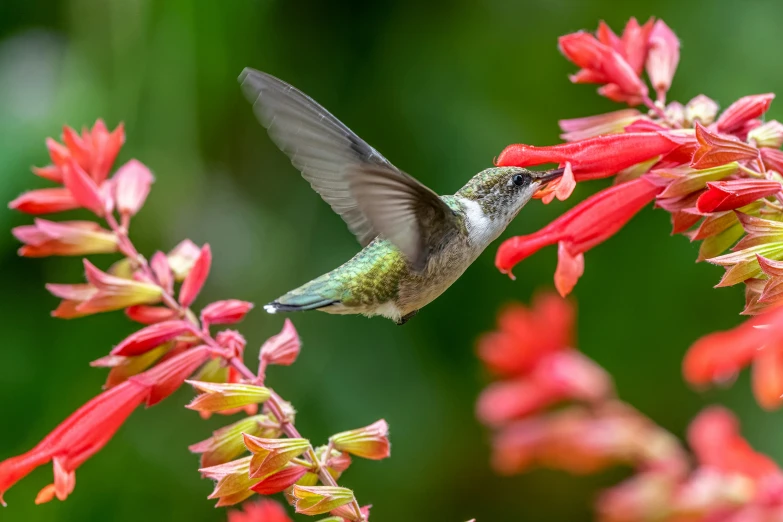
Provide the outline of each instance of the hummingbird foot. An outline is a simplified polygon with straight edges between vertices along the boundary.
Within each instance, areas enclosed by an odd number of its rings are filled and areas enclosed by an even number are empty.
[[[399,326],[403,325],[407,322],[419,312],[419,310],[414,310],[414,311],[401,317],[396,323]]]

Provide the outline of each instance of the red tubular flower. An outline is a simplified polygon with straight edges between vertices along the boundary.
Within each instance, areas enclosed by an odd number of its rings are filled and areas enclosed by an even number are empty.
[[[698,122],[695,124],[696,136],[699,146],[693,154],[690,166],[695,169],[705,169],[718,166],[737,161],[755,159],[759,157],[759,150],[752,146],[734,139],[725,138],[710,132]]]
[[[551,353],[567,349],[574,346],[573,334],[574,310],[572,303],[552,293],[535,295],[531,309],[518,305],[510,305],[501,312],[498,318],[498,330],[485,334],[479,338],[477,349],[478,355],[490,370],[501,375],[520,375],[530,372],[542,358]]]
[[[739,433],[739,424],[735,416],[729,411],[720,407],[712,407],[705,410],[694,419],[688,430],[688,440],[700,463],[705,466],[713,467],[724,472],[741,474],[756,479],[775,474],[780,473],[780,468],[768,457],[755,451]]]
[[[541,360],[530,377],[519,378],[513,381],[506,381],[492,384],[481,393],[477,405],[477,417],[484,423],[490,425],[501,425],[511,420],[524,417],[558,402],[570,399],[592,401],[605,398],[611,394],[612,386],[608,375],[592,361],[575,351],[569,351],[550,355]]]
[[[700,195],[697,201],[697,208],[700,212],[707,213],[737,209],[745,206],[759,199],[776,194],[783,188],[779,182],[761,179],[739,179],[735,180],[712,182],[707,183],[708,190]]]
[[[684,138],[661,132],[637,132],[605,135],[575,142],[543,147],[519,144],[506,147],[495,162],[499,166],[511,166],[524,167],[550,163],[562,164],[570,162],[577,181],[607,177],[629,167],[658,156],[667,154],[682,144]]]
[[[47,188],[26,192],[9,203],[9,208],[17,210],[29,214],[37,215],[60,212],[79,208],[80,204],[76,201],[70,191],[65,188]]]
[[[14,236],[25,244],[19,251],[20,255],[28,257],[41,257],[53,255],[82,255],[98,253],[115,253],[119,244],[116,235],[93,222],[87,221],[54,222],[37,218],[34,225],[26,225],[14,228],[12,232]]]
[[[765,113],[769,108],[775,96],[773,92],[768,94],[752,95],[741,98],[728,107],[721,115],[716,122],[716,127],[719,132],[728,133],[735,133],[740,129],[749,121],[759,117]]]
[[[254,502],[246,502],[242,507],[243,511],[232,510],[228,511],[228,522],[293,522],[287,514],[282,505],[277,502],[267,499]]]
[[[143,205],[149,193],[154,177],[146,166],[140,162],[134,159],[126,163],[118,169],[112,180],[114,186],[114,190],[117,210],[122,214],[133,216],[138,212]]]
[[[496,256],[496,265],[501,272],[509,274],[514,265],[545,246],[563,242],[563,247],[559,251],[561,263],[571,262],[581,254],[612,236],[663,189],[644,178],[639,178],[628,182],[614,186],[600,192],[587,199],[537,232],[526,236],[519,236],[506,240],[500,247]],[[572,278],[579,272],[561,270],[562,279],[558,285],[562,295],[567,294],[570,286],[576,281]]]
[[[201,250],[199,255],[188,274],[185,278],[180,289],[179,298],[180,304],[184,307],[190,306],[201,290],[208,276],[211,265],[212,257],[209,245],[204,245]]]
[[[741,369],[752,361],[768,333],[755,327],[761,323],[759,318],[753,318],[731,330],[705,335],[690,347],[683,361],[683,374],[685,379],[692,384],[701,385],[729,380],[733,378]]]
[[[669,89],[679,61],[679,50],[680,44],[678,39],[672,30],[662,20],[658,20],[651,31],[649,39],[650,45],[649,53],[647,57],[646,66],[650,80],[660,99],[664,99],[666,94]]]
[[[182,320],[173,320],[154,324],[140,330],[132,334],[115,347],[111,352],[112,355],[129,356],[133,356],[140,355],[166,342],[174,339],[186,333],[198,334],[193,324],[188,321]]]
[[[55,495],[63,501],[73,486],[61,484],[63,474],[69,475],[68,482],[73,482],[73,473],[75,469],[104,446],[132,412],[145,398],[149,392],[149,387],[137,382],[127,381],[99,395],[85,404],[70,416],[36,446],[25,454],[0,462],[0,502],[2,502],[2,494],[16,482],[28,474],[35,468],[56,458]],[[40,500],[47,500],[52,498],[43,491]]]

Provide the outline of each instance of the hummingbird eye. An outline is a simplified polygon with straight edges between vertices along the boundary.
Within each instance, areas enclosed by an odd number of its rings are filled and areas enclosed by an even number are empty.
[[[521,174],[516,174],[512,177],[512,181],[514,185],[518,186],[522,186],[525,182],[525,177]]]

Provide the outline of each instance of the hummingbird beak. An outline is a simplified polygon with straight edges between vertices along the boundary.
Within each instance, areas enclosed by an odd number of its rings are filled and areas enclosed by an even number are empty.
[[[533,172],[532,175],[534,181],[539,181],[543,184],[561,177],[565,171],[565,168],[554,169],[545,171]]]

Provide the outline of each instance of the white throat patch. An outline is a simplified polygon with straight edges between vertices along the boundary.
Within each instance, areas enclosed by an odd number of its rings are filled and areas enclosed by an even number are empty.
[[[458,198],[464,209],[467,220],[466,226],[468,230],[470,242],[477,247],[484,248],[498,236],[502,231],[503,227],[502,220],[492,220],[486,215],[481,207],[477,202],[464,198]]]

